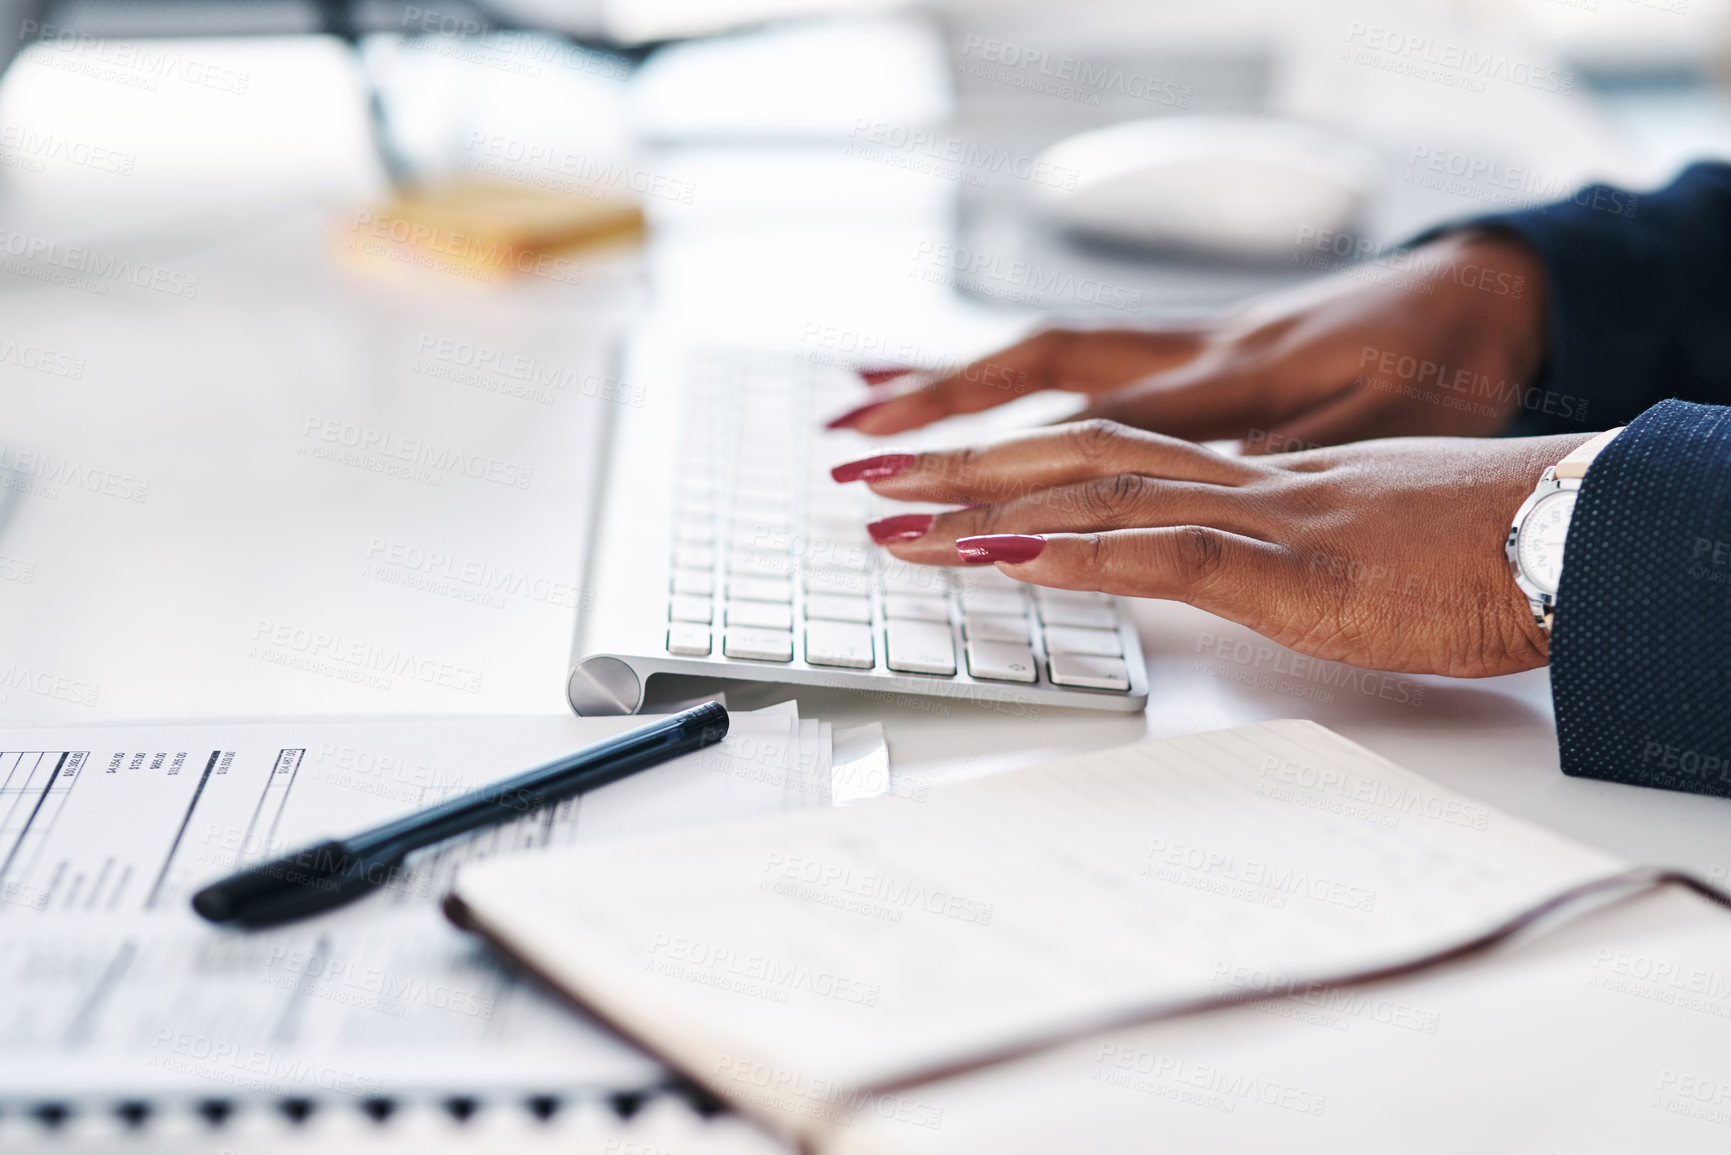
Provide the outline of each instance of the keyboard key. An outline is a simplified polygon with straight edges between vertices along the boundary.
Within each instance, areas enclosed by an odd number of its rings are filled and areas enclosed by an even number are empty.
[[[833,480],[831,468],[850,459],[848,455],[829,454],[810,460],[807,472],[807,507],[815,517],[838,518],[858,518],[857,525],[869,519],[872,496],[859,488],[837,485]]]
[[[784,578],[730,576],[727,585],[729,600],[745,600],[786,603],[790,603],[792,599],[792,581]]]
[[[964,631],[969,641],[983,641],[1027,644],[1030,639],[1030,630],[1026,615],[1013,615],[969,613],[964,616]]]
[[[1097,605],[1048,600],[1041,602],[1039,611],[1042,622],[1048,627],[1077,627],[1106,630],[1115,630],[1118,623],[1115,609],[1111,604]]]
[[[1059,685],[1110,690],[1127,690],[1129,686],[1128,670],[1123,658],[1068,654],[1052,654],[1049,660],[1049,670],[1052,682]]]
[[[969,672],[975,678],[992,680],[1031,683],[1036,680],[1034,654],[1028,645],[1019,643],[975,640],[969,639],[966,649]]]
[[[675,552],[675,566],[684,569],[713,569],[715,557],[712,547],[691,545],[679,545]]]
[[[726,623],[729,627],[742,626],[776,630],[792,630],[792,610],[788,605],[764,602],[730,601],[726,608]]]
[[[738,552],[759,552],[786,553],[792,551],[797,535],[791,527],[784,525],[769,526],[741,522],[736,518],[729,531],[728,542],[731,548]]]
[[[731,532],[735,538],[743,537],[761,544],[769,544],[779,537],[783,540],[791,538],[793,531],[793,520],[791,515],[784,507],[769,508],[760,504],[736,503],[731,508]]]
[[[1095,591],[1082,591],[1041,587],[1035,587],[1035,599],[1043,605],[1048,603],[1057,604],[1108,606],[1113,602],[1110,595]]]
[[[808,595],[835,594],[858,597],[866,596],[873,587],[869,575],[844,570],[825,568],[816,568],[805,571],[805,588]]]
[[[671,654],[685,656],[708,656],[711,651],[711,634],[709,629],[705,626],[674,622],[669,629],[667,648]]]
[[[812,564],[838,568],[860,573],[869,570],[874,551],[872,547],[856,539],[819,536],[812,536],[805,556]]]
[[[727,563],[729,572],[743,576],[772,577],[785,577],[793,571],[794,561],[790,556],[765,550],[735,551],[729,553]]]
[[[889,560],[880,576],[880,585],[888,593],[934,596],[945,596],[948,588],[947,574],[942,567],[918,566],[896,560]]]
[[[1057,626],[1049,626],[1043,633],[1048,654],[1068,654],[1119,657],[1123,653],[1118,634],[1113,630]]]
[[[947,623],[949,619],[948,605],[944,598],[891,593],[885,597],[886,617],[892,620],[909,620]]]
[[[707,519],[682,521],[677,524],[675,531],[677,540],[681,545],[704,546],[713,545],[715,538],[714,521]]]
[[[812,621],[807,624],[805,661],[814,665],[862,669],[870,669],[874,664],[873,636],[869,626],[833,621]]]
[[[708,570],[674,570],[672,588],[675,594],[699,596],[707,598],[714,593],[714,575]]]
[[[971,613],[998,614],[1021,614],[1025,612],[1026,602],[1023,594],[1018,590],[963,588],[957,593],[964,611]]]
[[[887,626],[887,666],[896,671],[952,676],[956,673],[955,656],[950,628],[945,624],[905,620],[889,622]]]
[[[871,604],[869,598],[830,594],[808,594],[805,605],[805,615],[809,619],[869,624],[871,620]]]
[[[747,628],[730,628],[725,633],[724,654],[729,658],[787,662],[792,661],[793,637],[792,632]]]
[[[747,455],[741,458],[741,463],[736,473],[739,492],[760,494],[776,500],[785,500],[793,478],[787,465],[781,462],[766,462],[755,455]],[[767,447],[780,452],[775,455],[785,458],[790,442],[778,439],[763,439]]]
[[[707,625],[713,621],[712,601],[706,597],[675,595],[670,600],[670,620],[677,622],[686,622]]]
[[[760,482],[743,476],[737,482],[733,497],[733,506],[736,510],[747,509],[774,516],[779,520],[785,520],[790,514],[789,492],[792,486],[792,481],[784,476]]]
[[[819,493],[808,494],[806,525],[813,534],[870,541],[865,526],[871,519],[869,507],[865,503],[851,502],[844,505],[829,504],[821,500]],[[835,484],[826,476],[822,484],[834,490]]]
[[[824,507],[809,500],[806,510],[805,527],[812,535],[870,543],[869,535],[865,527],[871,519],[870,511],[865,505],[841,510]],[[834,482],[825,482],[833,487]]]
[[[985,589],[1000,589],[1024,592],[1033,587],[1008,576],[991,567],[972,567],[956,571],[955,576],[959,587],[966,590]]]

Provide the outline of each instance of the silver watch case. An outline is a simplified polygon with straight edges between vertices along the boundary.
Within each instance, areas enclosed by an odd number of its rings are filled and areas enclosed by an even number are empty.
[[[1519,559],[1519,539],[1525,522],[1532,510],[1545,498],[1559,491],[1579,491],[1582,481],[1574,478],[1560,479],[1555,476],[1555,467],[1547,467],[1541,476],[1538,486],[1517,510],[1505,543],[1505,551],[1515,583],[1527,597],[1536,624],[1549,631],[1555,604],[1554,594],[1537,587],[1523,572]]]

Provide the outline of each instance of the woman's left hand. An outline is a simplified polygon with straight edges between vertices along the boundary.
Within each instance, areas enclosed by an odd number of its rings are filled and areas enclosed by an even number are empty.
[[[1233,620],[1302,653],[1375,669],[1474,677],[1505,674],[1546,664],[1549,643],[1513,580],[1502,548],[1514,514],[1544,471],[1592,434],[1520,439],[1402,438],[1260,458],[1229,458],[1195,444],[1103,420],[1038,430],[989,447],[937,453],[893,454],[836,468],[837,481],[864,480],[877,493],[894,499],[975,506],[939,515],[901,515],[870,526],[874,539],[906,561],[928,564],[997,563],[1003,573],[1032,584],[1181,601]]]

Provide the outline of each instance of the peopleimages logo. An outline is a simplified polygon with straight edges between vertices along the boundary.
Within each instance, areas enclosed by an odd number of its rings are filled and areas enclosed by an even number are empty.
[[[846,1125],[861,1117],[888,1120],[937,1131],[942,1124],[943,1108],[891,1093],[877,1092],[846,1086],[839,1081],[724,1054],[715,1063],[712,1080],[730,1085],[730,1096],[810,1119]]]
[[[773,956],[657,932],[650,947],[645,967],[648,972],[780,1003],[788,1003],[791,993],[802,992],[867,1008],[876,1006],[881,992],[879,985],[830,971],[814,971],[800,963],[778,959]]]
[[[0,669],[0,703],[8,702],[13,692],[28,693],[78,706],[95,707],[102,687],[74,677],[36,669],[14,663]]]
[[[224,1085],[276,1094],[286,1087],[314,1088],[352,1096],[373,1096],[382,1092],[383,1084],[377,1079],[321,1064],[297,1055],[260,1047],[247,1047],[231,1041],[168,1028],[158,1030],[145,1065],[176,1073],[193,1075]]]
[[[356,213],[350,227],[350,247],[360,244],[369,255],[386,255],[386,250],[366,247],[366,242],[407,246],[412,254],[432,266],[483,280],[491,273],[512,272],[560,283],[577,284],[582,280],[583,264],[565,257],[536,252],[502,240],[481,237],[391,215],[378,215],[363,209]]]
[[[502,566],[488,560],[468,557],[383,537],[371,537],[362,574],[378,580],[503,609],[505,596],[567,608],[592,608],[594,600],[592,591],[582,591],[568,582],[556,580],[512,566]]]
[[[762,868],[767,876],[759,888],[800,897],[807,896],[793,888],[803,886],[820,895],[827,891],[838,897],[852,896],[891,917],[887,921],[899,921],[902,910],[918,910],[982,926],[990,925],[995,905],[891,877],[875,871],[857,871],[851,866],[827,863],[803,856],[770,852]]]
[[[1142,306],[1143,292],[1086,275],[1079,277],[1067,269],[1047,268],[1025,261],[1005,260],[997,255],[961,246],[923,241],[918,243],[911,277],[933,283],[954,282],[974,292],[1017,303],[1048,307],[1059,301],[1075,301],[1106,308],[1135,312]]]
[[[1109,62],[1090,61],[1078,57],[973,34],[965,38],[961,54],[964,59],[963,74],[1097,106],[1104,93],[1181,109],[1188,109],[1194,93],[1189,86],[1165,80]]]
[[[910,127],[858,117],[850,134],[848,155],[874,160],[944,178],[983,187],[989,176],[1001,175],[1061,189],[1075,189],[1080,171],[1071,166],[1056,165],[1040,157],[987,147],[965,138],[943,135],[922,127]]]
[[[1399,816],[1417,816],[1470,829],[1488,829],[1489,808],[1458,798],[1450,798],[1415,787],[1397,786],[1335,766],[1319,766],[1283,760],[1273,755],[1264,757],[1260,773],[1268,784],[1286,788],[1284,796],[1259,787],[1258,795],[1297,801],[1303,796],[1363,806],[1367,812],[1391,819],[1378,824],[1396,826]]]
[[[37,163],[24,165],[35,171],[42,171],[41,162],[56,161],[122,176],[131,176],[136,163],[136,155],[51,132],[41,132],[17,125],[7,125],[0,129],[0,149],[10,156]]]
[[[156,91],[164,79],[233,96],[247,93],[251,74],[209,63],[145,41],[104,39],[63,27],[27,19],[20,23],[19,41],[37,43],[50,53],[42,62],[51,68],[82,73],[148,91]]]
[[[1575,91],[1575,78],[1563,69],[1509,57],[1497,51],[1438,39],[1429,35],[1358,22],[1349,25],[1345,58],[1352,62],[1411,77],[1476,92],[1485,92],[1487,82],[1495,81],[1545,92],[1566,95]]]
[[[423,334],[417,345],[416,354],[461,369],[471,369],[523,385],[526,389],[565,393],[641,409],[646,399],[646,390],[596,373],[544,361],[529,355],[510,352],[484,344]]]
[[[84,465],[70,459],[56,458],[50,454],[0,447],[0,488],[12,489],[51,499],[57,497],[60,486],[141,503],[148,499],[149,482],[109,470]]]
[[[363,464],[370,459],[376,463],[400,465],[426,474],[436,485],[444,476],[453,474],[514,488],[527,489],[533,480],[534,468],[418,438],[408,437],[338,419],[309,415],[305,421],[303,432],[309,457],[331,456],[317,451],[328,446],[331,450],[345,450],[357,456],[357,461],[343,460],[344,464]]]
[[[481,692],[483,672],[399,647],[386,646],[328,631],[260,618],[252,631],[253,655],[263,661],[319,672],[329,672],[326,667],[343,667],[355,677],[344,678],[390,689],[389,677],[400,676],[428,685],[475,693]]]
[[[609,190],[689,204],[695,200],[696,183],[630,165],[616,158],[574,152],[549,145],[481,131],[471,131],[467,147],[470,156],[463,167],[505,175],[515,175],[518,166],[569,180],[557,186],[573,194],[600,200],[609,194]],[[502,167],[487,168],[485,161],[497,162]]]
[[[1523,208],[1535,202],[1566,202],[1627,218],[1635,216],[1640,202],[1638,194],[1603,186],[1584,186],[1574,177],[1547,176],[1527,167],[1511,165],[1491,157],[1420,145],[1412,147],[1404,182],[1463,197]]]
[[[198,296],[199,278],[145,262],[137,262],[77,245],[69,245],[46,238],[0,229],[0,264],[7,272],[40,280],[60,281],[43,273],[63,270],[71,287],[105,293],[107,283],[123,283],[169,295],[193,299]]]
[[[1292,896],[1364,912],[1374,911],[1378,891],[1310,873],[1304,869],[1194,844],[1155,839],[1148,853],[1142,875],[1196,889],[1220,893],[1277,908],[1284,907],[1284,897]]]
[[[1241,1102],[1320,1116],[1326,1110],[1327,1095],[1228,1068],[1215,1063],[1200,1063],[1184,1057],[1110,1042],[1099,1043],[1093,1080],[1106,1084],[1232,1113]]]
[[[86,365],[86,359],[32,344],[23,344],[8,338],[0,338],[0,364],[9,363],[20,368],[75,380],[83,377]]]

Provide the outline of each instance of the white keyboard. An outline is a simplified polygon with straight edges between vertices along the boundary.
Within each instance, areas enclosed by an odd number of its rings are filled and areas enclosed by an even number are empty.
[[[628,584],[608,580],[606,564],[593,565],[599,596],[580,639],[570,694],[579,713],[611,712],[643,696],[643,683],[658,673],[701,674],[973,699],[1135,710],[1146,701],[1145,668],[1134,631],[1109,596],[1025,586],[988,567],[925,567],[900,562],[870,542],[866,522],[911,508],[884,502],[860,485],[840,486],[827,475],[831,466],[877,449],[856,434],[823,434],[820,419],[858,400],[859,382],[852,374],[772,355],[710,352],[661,369],[645,395],[660,393],[665,413],[631,414],[617,446],[597,552],[602,562],[628,548],[640,555],[654,552],[652,523],[660,519],[666,567],[644,564]],[[652,628],[641,608],[653,595],[645,584],[663,581]],[[657,487],[642,469],[641,454],[653,457],[665,480]],[[609,622],[618,613],[636,621],[627,633]],[[670,455],[653,449],[657,439],[676,448]]]

